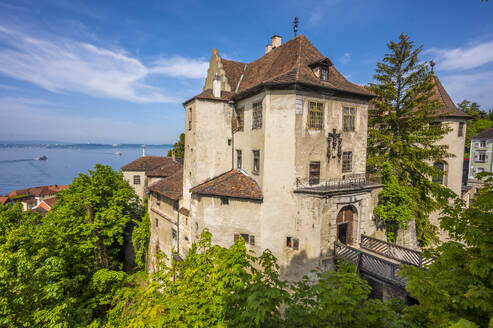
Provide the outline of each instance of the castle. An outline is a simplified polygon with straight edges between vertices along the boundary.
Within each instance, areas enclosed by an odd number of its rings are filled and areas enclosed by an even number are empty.
[[[151,221],[151,260],[158,249],[170,257],[173,248],[179,257],[184,257],[193,242],[197,241],[203,228],[212,232],[213,243],[228,247],[240,238],[244,239],[248,248],[259,254],[267,248],[277,257],[284,279],[297,279],[313,270],[326,269],[332,262],[335,241],[358,247],[362,235],[383,238],[383,232],[378,230],[372,217],[381,185],[366,178],[366,163],[368,103],[374,96],[363,87],[347,80],[335,67],[331,60],[319,52],[304,35],[300,35],[282,44],[282,37],[275,35],[266,47],[262,57],[248,64],[221,58],[217,49],[213,50],[203,91],[183,103],[185,111],[185,153],[183,162],[173,159],[178,164],[162,163],[172,168],[144,187],[150,195],[148,204]],[[450,100],[439,80],[435,77],[436,98],[443,104],[443,120],[453,128],[443,140],[457,156],[446,163],[435,163],[445,170],[441,182],[460,195],[466,119]],[[142,174],[156,177],[157,159],[149,160],[145,156],[128,165]],[[145,177],[135,178],[129,170],[123,171],[128,181],[141,183]]]

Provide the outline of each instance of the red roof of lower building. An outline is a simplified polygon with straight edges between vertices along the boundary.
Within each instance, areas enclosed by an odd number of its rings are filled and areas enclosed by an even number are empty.
[[[9,198],[6,196],[0,196],[0,204],[3,205],[7,202]]]
[[[150,185],[147,189],[148,191],[157,193],[165,197],[175,201],[179,199],[182,195],[183,191],[183,172],[181,169],[171,176],[158,181]]]
[[[55,195],[58,191],[64,190],[68,188],[68,186],[64,185],[48,185],[46,186],[41,186],[22,189],[12,191],[12,192],[7,195],[9,198],[26,195],[25,196],[43,197],[51,195]]]
[[[191,192],[196,194],[208,196],[214,196],[235,198],[256,200],[260,201],[263,200],[263,196],[261,188],[253,178],[247,175],[243,170],[233,169],[209,180],[190,189]]]

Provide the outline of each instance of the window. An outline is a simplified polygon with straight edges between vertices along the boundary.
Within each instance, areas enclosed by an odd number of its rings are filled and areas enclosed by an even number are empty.
[[[140,176],[138,175],[134,175],[133,177],[133,181],[134,185],[139,185],[140,183]]]
[[[192,130],[192,108],[189,108],[188,126],[188,130]]]
[[[228,146],[231,146],[232,142],[232,139],[229,139],[227,140]]]
[[[352,152],[350,151],[346,152],[343,152],[342,159],[342,171],[344,172],[348,172],[352,170]]]
[[[458,136],[461,137],[465,134],[463,132],[465,123],[464,122],[461,122],[459,123]]]
[[[478,151],[476,152],[475,153],[475,162],[479,162],[482,163],[486,162],[487,158],[486,152],[484,151]]]
[[[480,147],[482,148],[486,148],[486,144],[487,144],[486,140],[482,140],[481,142],[480,140]]]
[[[159,223],[158,217],[155,217],[155,227],[158,227],[158,223]]]
[[[253,117],[252,118],[252,129],[257,129],[262,127],[262,103],[260,102],[258,102],[253,104],[252,113]]]
[[[441,174],[437,174],[432,177],[432,181],[441,184],[443,184],[444,181],[443,180],[444,173],[439,173]],[[445,168],[445,166],[443,162],[437,162],[434,164],[434,168],[444,172]]]
[[[253,153],[253,170],[252,168],[253,173],[259,173],[260,163],[260,151],[258,150],[254,150]]]
[[[343,130],[346,131],[354,131],[355,129],[355,108],[348,107],[344,107],[343,110]]]
[[[320,162],[310,162],[309,167],[309,183],[310,185],[319,184],[320,180]]]
[[[309,108],[308,127],[309,129],[313,129],[318,130],[322,129],[323,111],[323,104],[318,102],[309,102]]]
[[[242,165],[242,151],[240,150],[236,150],[237,164],[237,168],[240,169],[241,169]]]
[[[160,196],[158,195],[156,195],[156,203],[159,207],[160,203]]]
[[[250,245],[253,246],[255,245],[255,236],[253,235],[248,234],[244,233],[235,233],[234,236],[234,240],[235,244],[239,239],[241,236],[245,242],[245,243]]]
[[[221,204],[225,205],[229,204],[229,199],[226,197],[221,197]]]
[[[234,123],[234,130],[237,131],[243,131],[244,129],[244,108],[239,108],[241,109],[236,109],[236,115]]]
[[[294,250],[298,250],[299,248],[299,238],[287,237],[286,242],[286,247],[291,248]]]
[[[327,81],[328,79],[328,70],[326,68],[322,68],[320,69],[321,71],[321,76],[320,74],[321,80]]]
[[[175,240],[177,239],[177,230],[173,228],[171,230],[172,239]]]

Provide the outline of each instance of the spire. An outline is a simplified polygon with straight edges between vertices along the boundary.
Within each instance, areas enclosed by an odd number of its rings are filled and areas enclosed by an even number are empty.
[[[298,30],[298,28],[299,20],[297,16],[294,17],[293,25],[294,37],[296,37]]]

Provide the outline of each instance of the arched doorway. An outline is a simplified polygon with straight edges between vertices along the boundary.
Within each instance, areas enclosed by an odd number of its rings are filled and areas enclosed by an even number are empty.
[[[338,213],[336,222],[337,224],[337,241],[338,241],[344,244],[352,244],[353,238],[353,221],[355,214],[354,206],[348,205],[342,208]]]

